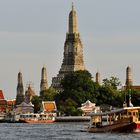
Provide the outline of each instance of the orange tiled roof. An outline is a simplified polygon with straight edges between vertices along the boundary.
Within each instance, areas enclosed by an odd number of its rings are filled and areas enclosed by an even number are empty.
[[[54,112],[56,109],[56,105],[54,101],[45,101],[41,103],[43,104],[43,110],[46,112]]]

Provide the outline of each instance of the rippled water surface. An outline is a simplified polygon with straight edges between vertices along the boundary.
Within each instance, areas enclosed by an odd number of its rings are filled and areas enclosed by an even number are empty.
[[[0,139],[3,140],[140,140],[140,134],[125,134],[107,133],[96,133],[98,134],[85,132],[80,132],[80,130],[87,126],[87,123],[80,123],[76,122],[78,123],[58,123],[40,124],[31,124],[13,123],[0,123]]]

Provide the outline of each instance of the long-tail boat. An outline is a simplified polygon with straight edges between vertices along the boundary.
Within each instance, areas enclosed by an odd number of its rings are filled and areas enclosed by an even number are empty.
[[[113,110],[109,112],[91,113],[90,114],[91,118],[90,121],[90,125],[87,129],[88,132],[96,132],[94,133],[101,132],[140,132],[140,107],[124,107],[124,108]],[[105,119],[106,117],[106,121],[104,121]]]

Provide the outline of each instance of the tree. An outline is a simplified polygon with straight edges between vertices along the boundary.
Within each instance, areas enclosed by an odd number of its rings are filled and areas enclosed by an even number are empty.
[[[103,84],[105,87],[109,87],[109,86],[116,90],[117,90],[118,86],[122,85],[121,84],[120,80],[118,79],[120,78],[115,77],[111,76],[113,77],[110,77],[110,79],[105,78],[107,79],[103,79]]]
[[[32,101],[32,102],[34,105],[34,112],[36,113],[40,111],[41,107],[42,101],[54,101],[55,99],[56,93],[54,89],[52,88],[50,88],[46,90],[40,92],[40,96],[33,96]]]
[[[39,96],[33,96],[32,101],[33,106],[34,104],[34,112],[36,113],[40,111],[42,100]]]
[[[98,90],[99,94],[97,96],[97,101],[96,99],[97,103],[96,101],[97,105],[107,104],[110,105],[117,107],[121,107],[123,105],[124,97],[122,96],[123,94],[118,90],[116,90],[109,86],[100,86]]]
[[[81,110],[77,110],[77,103],[73,100],[70,98],[69,98],[64,101],[66,102],[61,101],[58,109],[61,110],[61,114],[68,116],[70,115],[73,116],[82,115],[82,111]]]
[[[122,85],[121,84],[120,80],[118,79],[120,78],[115,77],[111,76],[113,77],[110,77],[110,79],[103,79],[103,85],[99,87],[98,92],[97,99],[97,103],[98,105],[105,104],[111,105],[114,106],[119,107],[123,105],[123,101],[124,99],[123,95],[119,89],[118,91],[118,86]]]
[[[124,92],[126,92],[127,102],[128,104],[129,100],[130,95],[131,97],[131,101],[134,106],[140,106],[140,91],[139,90],[129,89]]]
[[[56,93],[54,89],[50,87],[49,89],[45,90],[40,92],[40,98],[44,101],[54,101],[55,99]]]
[[[88,100],[92,101],[90,102],[95,102],[96,100],[96,95],[94,94],[95,88],[96,90],[97,83],[96,83],[92,81],[92,77],[90,73],[88,71],[84,70],[85,71],[79,71],[73,72],[71,73],[66,75],[62,81],[61,84],[63,88],[63,92],[57,95],[56,99],[57,103],[57,105],[62,113],[63,111],[63,106],[66,107],[66,105],[61,103],[63,102],[63,103],[67,101],[67,99],[71,100],[77,104],[73,104],[73,106],[72,106],[68,104],[67,107],[67,111],[70,106],[69,111],[72,113],[68,115],[72,115],[74,111],[74,107],[77,111],[80,111],[76,109],[81,106],[81,104]],[[65,109],[65,114],[67,114],[66,111]],[[71,112],[70,110],[71,107]]]
[[[67,75],[65,77],[62,81],[62,83],[61,83],[64,90],[62,93],[64,95],[63,98],[66,99],[70,98],[74,100],[80,107],[81,103],[85,102],[85,101],[90,99],[93,103],[95,100],[95,96],[94,94],[95,84],[97,84],[92,81],[92,77],[90,73],[88,71],[84,70],[85,71],[77,71]]]

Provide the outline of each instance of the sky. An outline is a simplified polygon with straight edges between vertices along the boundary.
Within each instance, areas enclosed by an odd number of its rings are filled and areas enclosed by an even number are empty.
[[[45,64],[47,71],[47,76],[49,85],[50,87],[52,78],[57,75],[62,63],[63,57],[64,42],[66,37],[66,33],[68,30],[68,16],[71,9],[72,1],[74,5],[77,12],[78,20],[78,29],[81,35],[81,39],[84,47],[84,60],[86,68],[92,75],[94,78],[97,71],[99,71],[102,79],[114,76],[118,77],[123,85],[125,84],[126,72],[126,68],[129,64],[132,68],[133,78],[133,83],[140,86],[140,68],[139,63],[140,55],[140,7],[139,9],[140,1],[138,0],[74,0],[4,0],[0,0],[0,89],[2,89],[6,98],[10,99],[16,97],[17,77],[19,70],[23,75],[24,90],[29,82],[31,82],[37,95],[40,89],[41,69]]]

